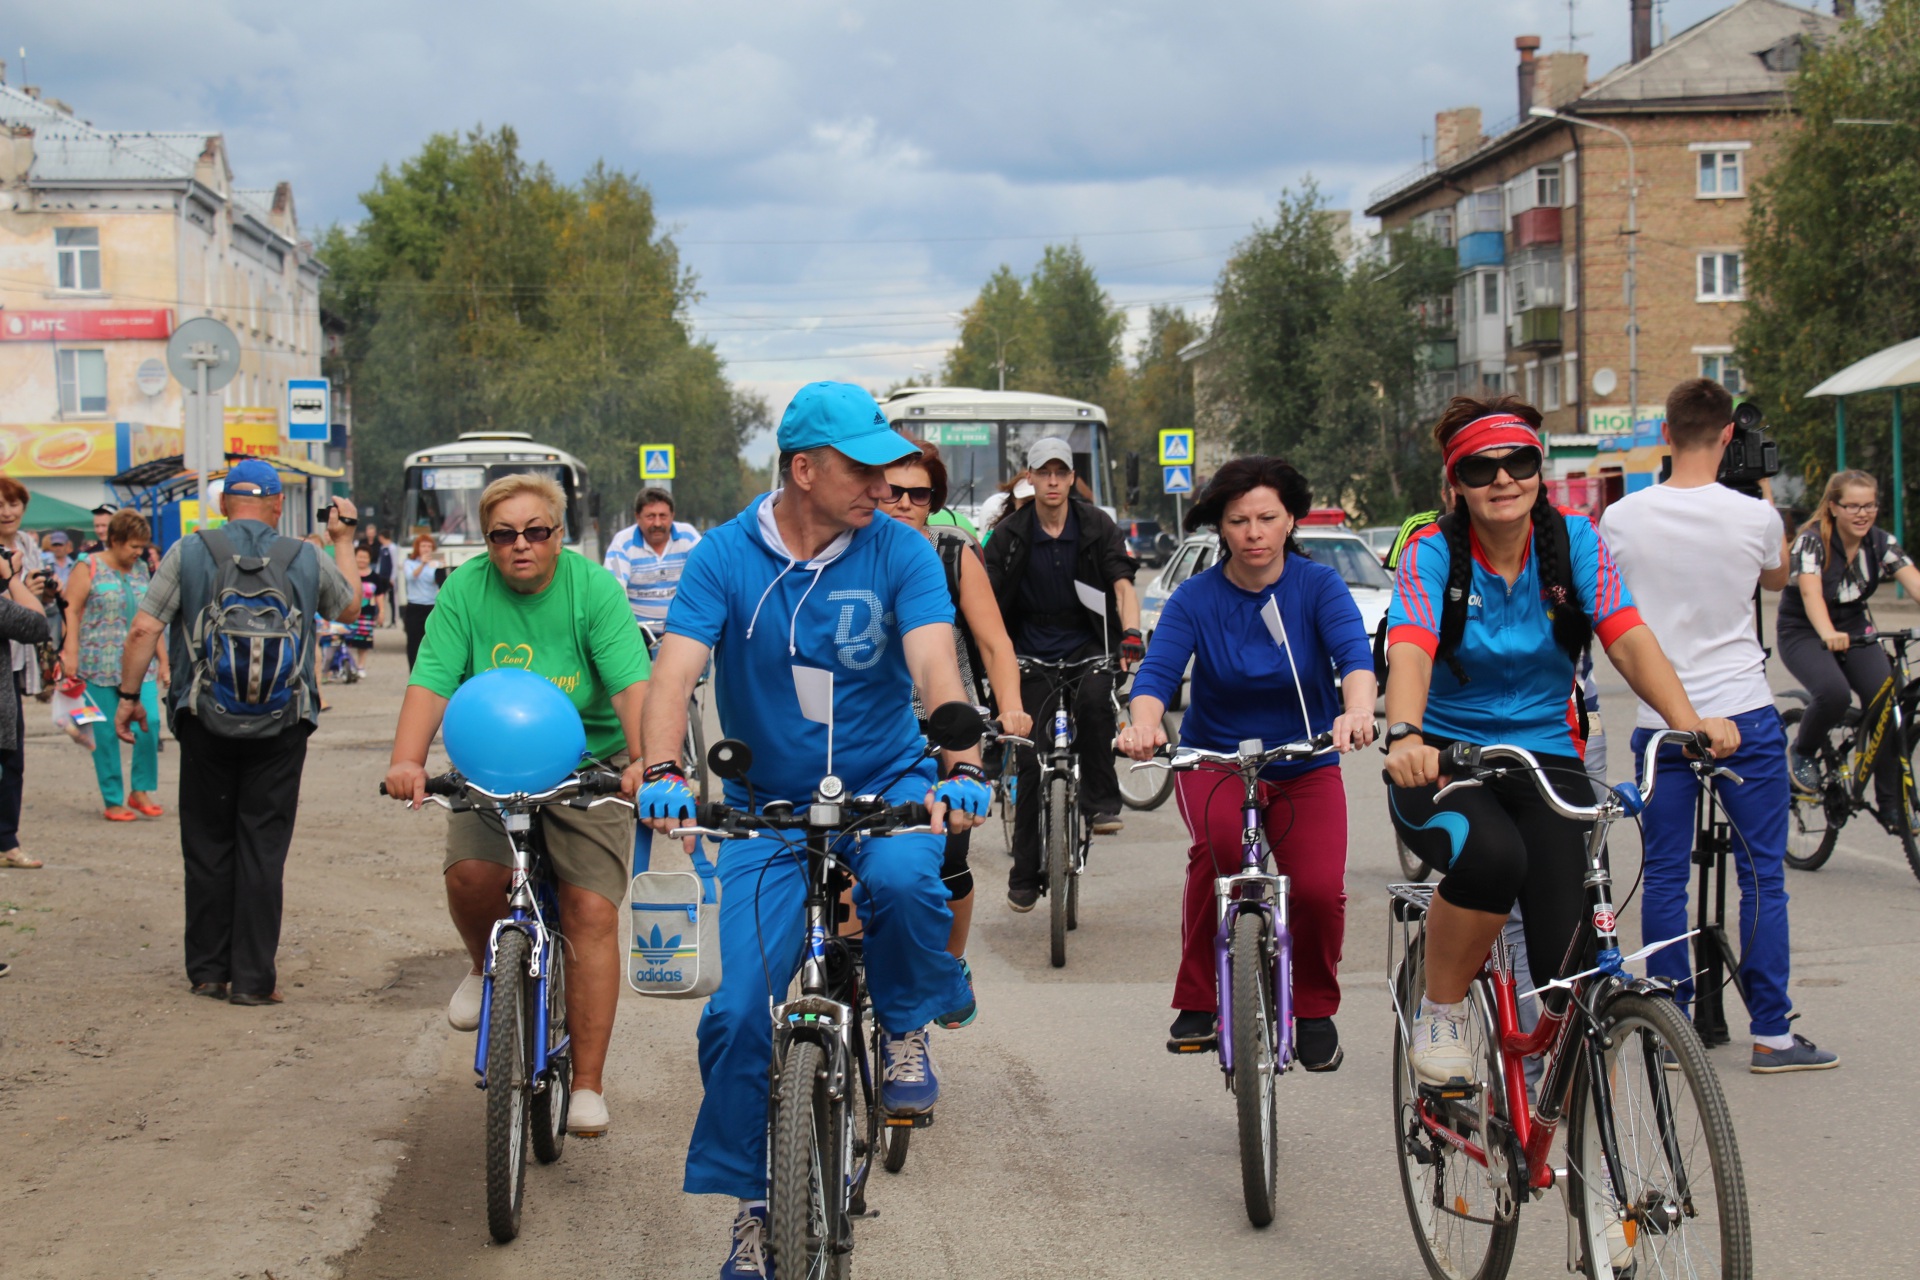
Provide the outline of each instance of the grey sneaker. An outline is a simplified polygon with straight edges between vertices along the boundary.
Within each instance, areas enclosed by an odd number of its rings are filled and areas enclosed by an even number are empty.
[[[1751,1073],[1766,1074],[1831,1069],[1841,1064],[1837,1054],[1819,1049],[1814,1043],[1796,1033],[1793,1037],[1793,1046],[1784,1050],[1774,1050],[1758,1044],[1753,1045],[1750,1069]]]
[[[1026,888],[1010,888],[1008,892],[1008,906],[1016,912],[1025,913],[1033,910],[1040,896],[1038,889]]]
[[[1817,760],[1803,755],[1795,748],[1790,746],[1788,753],[1789,768],[1793,788],[1807,796],[1818,796],[1822,786],[1821,770]]]

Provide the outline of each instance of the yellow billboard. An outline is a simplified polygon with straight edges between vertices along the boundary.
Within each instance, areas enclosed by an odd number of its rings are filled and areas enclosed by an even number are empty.
[[[108,476],[116,473],[118,425],[110,422],[77,422],[33,425],[0,425],[0,471],[15,478],[62,476]]]

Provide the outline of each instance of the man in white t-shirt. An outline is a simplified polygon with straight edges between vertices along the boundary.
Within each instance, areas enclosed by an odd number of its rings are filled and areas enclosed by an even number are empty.
[[[672,495],[666,490],[649,486],[635,498],[635,524],[615,534],[604,557],[605,567],[624,583],[636,622],[650,630],[653,645],[664,632],[666,618],[689,555],[701,536],[692,525],[677,521]]]
[[[1733,431],[1731,395],[1704,377],[1680,383],[1669,395],[1664,435],[1672,449],[1672,476],[1607,507],[1598,527],[1643,617],[1666,652],[1700,716],[1731,718],[1741,733],[1740,749],[1724,762],[1745,784],[1715,784],[1733,829],[1733,861],[1741,891],[1739,922],[1732,934],[1753,1041],[1751,1070],[1757,1074],[1837,1067],[1838,1057],[1789,1032],[1789,923],[1783,870],[1790,798],[1784,734],[1765,676],[1765,656],[1755,629],[1756,588],[1782,589],[1789,575],[1783,525],[1763,481],[1763,501],[1716,483],[1720,462]],[[1677,937],[1689,931],[1688,898],[1698,781],[1671,745],[1660,756],[1657,784],[1644,821],[1643,944]],[[1676,944],[1648,956],[1648,973],[1675,980],[1683,1009],[1694,999],[1688,944]],[[1632,741],[1637,777],[1651,733],[1665,722],[1642,703]]]

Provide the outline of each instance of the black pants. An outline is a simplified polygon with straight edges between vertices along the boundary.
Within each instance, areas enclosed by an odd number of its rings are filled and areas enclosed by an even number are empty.
[[[1840,723],[1856,693],[1864,710],[1893,674],[1884,648],[1873,642],[1857,645],[1837,654],[1827,649],[1810,626],[1788,625],[1777,628],[1777,643],[1782,657],[1792,675],[1806,687],[1811,699],[1803,714],[1793,747],[1804,756],[1815,756],[1833,728]],[[1876,799],[1883,806],[1899,794],[1899,762],[1897,746],[1890,750],[1891,733],[1883,746],[1875,771]]]
[[[1081,677],[1071,708],[1074,724],[1074,750],[1080,765],[1080,810],[1089,815],[1118,813],[1120,803],[1113,742],[1117,727],[1111,699],[1112,672],[1099,672]],[[1040,793],[1039,758],[1033,749],[1021,748],[1017,750],[1018,782],[1013,865],[1009,877],[1009,889],[1037,889],[1042,882],[1039,841],[1040,806],[1046,801]],[[1054,673],[1040,671],[1022,676],[1022,704],[1034,719],[1032,734],[1041,751],[1051,751],[1053,716],[1059,694]],[[1096,640],[1071,655],[1072,661],[1104,652]]]
[[[18,831],[23,803],[24,731],[24,715],[21,708],[21,675],[17,673],[0,673],[0,697],[12,698],[15,723],[21,736],[19,745],[10,749],[0,749],[0,853],[7,853],[19,847]],[[6,645],[0,641],[0,654],[4,653]]]
[[[185,875],[185,966],[191,983],[228,982],[234,991],[260,995],[272,993],[277,986],[276,957],[281,924],[284,868],[293,830],[310,725],[302,724],[271,739],[229,740],[199,726],[196,715],[181,713],[175,730],[182,756],[178,804]]]
[[[406,640],[407,660],[409,671],[413,666],[423,639],[428,616],[434,607],[432,603],[418,604],[409,602],[404,607],[403,620]]]
[[[1511,776],[1451,794],[1436,807],[1436,786],[1388,788],[1391,820],[1411,851],[1443,875],[1435,890],[1446,901],[1463,909],[1507,916],[1517,900],[1521,906],[1530,972],[1537,983],[1575,970],[1582,957],[1568,955],[1586,917],[1585,858],[1590,825],[1569,820],[1551,810],[1529,776]],[[1535,754],[1558,792],[1573,803],[1586,804],[1592,788],[1578,757]]]

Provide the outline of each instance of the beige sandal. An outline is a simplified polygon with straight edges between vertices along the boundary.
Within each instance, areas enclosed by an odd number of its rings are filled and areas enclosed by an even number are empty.
[[[43,867],[43,862],[26,855],[23,849],[17,847],[12,850],[0,853],[0,867],[5,867],[21,869],[37,869]]]

